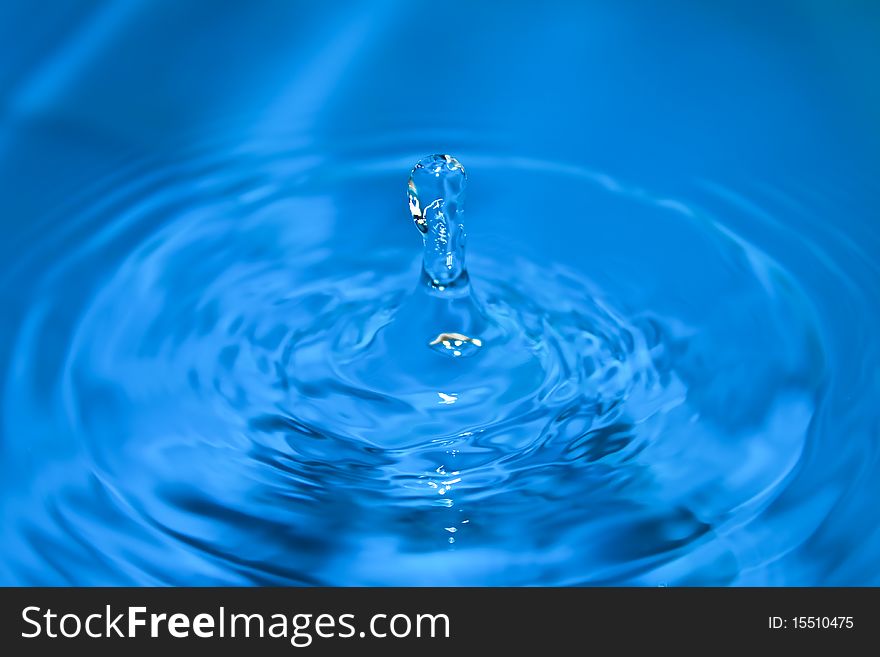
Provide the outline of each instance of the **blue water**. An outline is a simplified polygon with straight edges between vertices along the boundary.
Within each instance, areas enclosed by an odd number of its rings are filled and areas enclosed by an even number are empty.
[[[241,3],[169,2],[56,3],[44,13],[21,1],[0,8],[0,584],[653,585],[880,585],[880,201],[880,11],[870,3],[551,2],[540,5],[459,2]],[[436,185],[412,166],[431,153],[453,154]]]

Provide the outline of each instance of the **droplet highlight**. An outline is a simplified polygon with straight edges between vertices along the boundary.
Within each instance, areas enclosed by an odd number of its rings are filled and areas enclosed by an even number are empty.
[[[455,357],[471,356],[477,352],[483,345],[482,339],[476,337],[472,338],[463,334],[455,332],[443,333],[440,334],[428,344],[436,351]]]

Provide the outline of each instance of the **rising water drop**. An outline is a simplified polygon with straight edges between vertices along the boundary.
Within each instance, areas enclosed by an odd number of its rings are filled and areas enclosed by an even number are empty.
[[[438,154],[425,157],[418,161],[412,170],[408,183],[409,208],[414,222],[423,239],[422,289],[428,293],[427,298],[419,295],[417,313],[422,324],[427,321],[434,330],[425,341],[432,350],[453,358],[475,355],[484,344],[479,336],[485,327],[483,314],[469,284],[469,278],[465,264],[465,246],[466,236],[463,220],[463,204],[467,177],[463,166],[457,159],[447,154]],[[410,325],[415,329],[417,321]]]
[[[409,206],[415,225],[422,234],[424,242],[423,275],[428,285],[439,292],[467,287],[468,277],[464,260],[466,235],[463,223],[463,203],[467,178],[464,168],[458,160],[449,155],[439,154],[425,157],[416,164],[411,173],[408,184]]]

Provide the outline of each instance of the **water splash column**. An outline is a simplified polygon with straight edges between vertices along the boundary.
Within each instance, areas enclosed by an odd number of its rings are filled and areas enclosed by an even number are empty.
[[[431,289],[439,293],[461,292],[466,294],[469,280],[465,264],[465,249],[466,235],[463,223],[463,203],[467,180],[466,173],[460,162],[450,155],[437,154],[425,157],[416,164],[411,173],[408,184],[409,206],[415,225],[422,235],[424,240],[423,277],[425,284]]]

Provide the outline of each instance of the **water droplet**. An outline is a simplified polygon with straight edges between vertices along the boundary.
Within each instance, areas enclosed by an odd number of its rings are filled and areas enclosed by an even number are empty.
[[[462,221],[464,194],[467,178],[463,166],[451,155],[433,155],[421,159],[412,170],[408,184],[409,208],[415,224],[422,235],[424,242],[423,273],[427,283],[436,291],[443,292],[452,288],[460,288],[467,285],[468,277],[464,260],[466,235]]]

